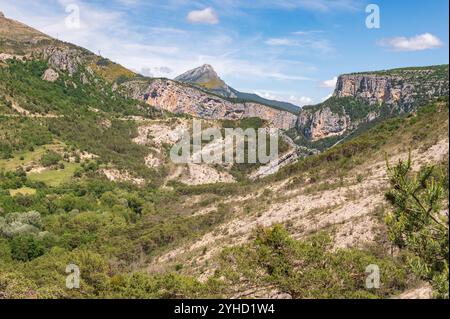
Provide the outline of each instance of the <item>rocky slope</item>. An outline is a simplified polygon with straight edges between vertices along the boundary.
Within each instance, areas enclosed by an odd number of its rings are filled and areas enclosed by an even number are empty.
[[[368,73],[362,73],[342,75],[338,79],[335,91],[332,98],[318,105],[305,107],[300,111],[297,124],[298,131],[309,141],[314,142],[325,139],[343,137],[351,133],[365,123],[371,122],[381,117],[413,111],[422,105],[438,98],[448,96],[448,65],[400,69]]]
[[[0,37],[2,40],[0,44],[0,48],[2,53],[23,55],[31,53],[36,48],[47,44],[53,41],[52,38],[20,22],[6,18],[2,12],[0,12]]]
[[[235,98],[237,97],[233,89],[228,86],[217,74],[211,65],[205,64],[200,67],[190,70],[175,78],[176,81],[197,85],[210,91],[216,94],[231,98]]]
[[[145,100],[148,104],[167,111],[175,113],[183,113],[188,114],[206,119],[223,119],[238,120],[243,118],[258,117],[269,122],[274,127],[282,129],[289,129],[295,126],[296,118],[294,114],[287,112],[278,110],[265,105],[251,102],[245,102],[239,103],[227,100],[217,96],[209,94],[194,87],[170,80],[164,79],[154,79],[150,81],[142,79],[128,81],[122,84],[119,89],[125,94],[132,98]]]
[[[191,84],[213,93],[224,97],[258,103],[262,104],[293,113],[297,113],[299,111],[299,107],[290,103],[267,99],[263,98],[256,94],[241,92],[227,85],[217,74],[211,65],[205,64],[203,66],[190,70],[174,79],[180,82]]]
[[[298,119],[298,126],[304,135],[314,141],[333,136],[338,136],[351,129],[351,120],[349,116],[345,114],[341,115],[337,113],[333,113],[329,107],[325,107],[312,112],[304,111],[301,112]]]

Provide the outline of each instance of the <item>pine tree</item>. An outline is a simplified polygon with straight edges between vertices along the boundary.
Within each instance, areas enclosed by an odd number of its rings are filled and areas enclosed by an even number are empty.
[[[448,171],[441,167],[427,166],[416,173],[412,170],[411,153],[407,161],[401,161],[392,168],[387,161],[388,176],[391,187],[386,194],[386,199],[393,205],[393,211],[387,215],[386,220],[389,238],[393,244],[409,252],[408,263],[412,270],[422,278],[430,282],[436,292],[436,297],[449,298],[449,233],[448,198]]]

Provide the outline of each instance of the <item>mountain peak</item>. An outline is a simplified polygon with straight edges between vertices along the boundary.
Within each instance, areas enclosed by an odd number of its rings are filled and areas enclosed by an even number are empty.
[[[232,90],[218,75],[214,69],[210,64],[204,64],[204,65],[188,71],[179,76],[174,79],[178,81],[191,84],[204,88],[214,93],[228,97],[235,97]]]
[[[210,70],[214,71],[214,68],[209,64],[204,64],[199,68],[206,70]]]
[[[214,82],[218,84],[224,84],[215,71],[213,67],[209,64],[205,64],[201,66],[188,71],[177,77],[175,80],[188,83],[202,85],[209,82]]]
[[[203,65],[194,69],[190,70],[175,78],[176,81],[192,84],[215,94],[230,98],[236,98],[248,101],[265,104],[275,108],[294,113],[298,113],[298,107],[290,103],[271,100],[266,99],[254,94],[240,92],[227,85],[218,75],[211,64],[203,64]]]

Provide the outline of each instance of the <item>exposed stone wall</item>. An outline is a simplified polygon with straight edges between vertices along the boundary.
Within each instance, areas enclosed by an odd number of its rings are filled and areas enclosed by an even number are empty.
[[[294,127],[297,119],[296,115],[288,112],[282,111],[257,103],[234,103],[220,97],[212,95],[190,86],[175,81],[162,79],[156,79],[149,83],[144,81],[132,81],[124,83],[121,88],[129,96],[135,99],[145,100],[149,104],[158,108],[175,113],[184,113],[207,119],[224,119],[237,120],[250,117],[258,117],[267,121],[274,127],[282,129],[288,129]]]

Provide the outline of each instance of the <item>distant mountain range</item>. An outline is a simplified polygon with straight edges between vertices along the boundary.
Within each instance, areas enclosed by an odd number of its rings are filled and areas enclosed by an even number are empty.
[[[291,103],[267,99],[264,98],[256,94],[240,92],[226,84],[218,75],[211,65],[205,64],[197,68],[190,70],[175,78],[175,80],[197,86],[210,92],[224,97],[260,103],[293,113],[298,113],[300,107]]]

